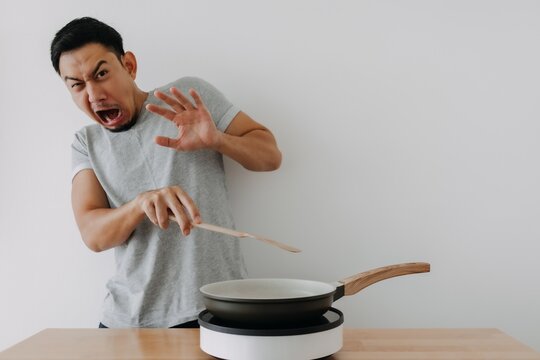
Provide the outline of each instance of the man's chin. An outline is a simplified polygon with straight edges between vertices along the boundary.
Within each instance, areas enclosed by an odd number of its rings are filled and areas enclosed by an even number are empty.
[[[112,129],[110,128],[104,127],[111,132],[116,133],[123,132],[128,130],[134,125],[135,125],[137,119],[135,117],[128,122],[118,127]]]

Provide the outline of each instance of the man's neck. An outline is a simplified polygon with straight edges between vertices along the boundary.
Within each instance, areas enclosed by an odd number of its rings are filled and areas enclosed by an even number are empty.
[[[137,88],[135,98],[135,106],[137,110],[137,114],[136,116],[138,117],[142,109],[142,107],[144,103],[148,97],[148,93],[141,90]]]

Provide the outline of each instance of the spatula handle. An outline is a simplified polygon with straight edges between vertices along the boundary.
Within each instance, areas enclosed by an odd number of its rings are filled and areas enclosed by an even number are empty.
[[[240,232],[232,229],[224,228],[219,226],[206,223],[196,223],[192,222],[192,226],[203,229],[211,231],[229,235],[236,237],[246,237],[246,234]]]

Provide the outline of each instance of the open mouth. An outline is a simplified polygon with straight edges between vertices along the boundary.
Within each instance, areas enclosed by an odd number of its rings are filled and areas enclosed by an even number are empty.
[[[95,111],[96,113],[100,118],[104,124],[104,125],[111,126],[115,126],[119,124],[122,118],[122,111],[118,108],[110,108],[112,109],[100,110]]]

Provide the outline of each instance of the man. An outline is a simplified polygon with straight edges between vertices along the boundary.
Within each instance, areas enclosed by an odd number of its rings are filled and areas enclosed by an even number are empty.
[[[152,92],[143,92],[136,84],[137,62],[133,53],[124,51],[120,34],[108,25],[91,18],[80,18],[70,22],[57,33],[51,45],[51,59],[55,69],[65,83],[76,105],[96,123],[78,130],[72,145],[73,172],[72,185],[72,207],[83,241],[92,250],[97,252],[114,248],[117,267],[116,273],[108,282],[101,327],[177,327],[196,326],[196,316],[204,307],[197,289],[207,283],[245,277],[245,265],[236,239],[200,229],[192,229],[192,223],[206,222],[228,227],[234,226],[227,199],[222,155],[226,155],[252,171],[272,171],[280,166],[281,154],[270,131],[234,106],[213,86],[198,78],[182,78]],[[173,217],[179,226],[169,226],[169,216]]]

